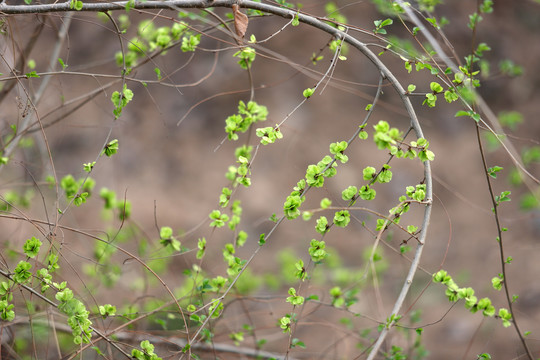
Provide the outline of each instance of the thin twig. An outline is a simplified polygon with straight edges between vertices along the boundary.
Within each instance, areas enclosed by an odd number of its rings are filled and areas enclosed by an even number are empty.
[[[508,280],[506,268],[506,259],[504,253],[502,227],[500,223],[498,212],[498,206],[492,186],[481,138],[478,124],[476,124],[477,141],[483,166],[484,173],[487,183],[491,201],[493,208],[494,219],[495,219],[498,238],[497,240],[499,248],[503,285],[507,302],[512,319],[513,324],[517,334],[529,359],[529,360],[533,360],[534,358],[530,349],[526,342],[524,337],[520,330],[513,308],[513,301],[509,292]]]

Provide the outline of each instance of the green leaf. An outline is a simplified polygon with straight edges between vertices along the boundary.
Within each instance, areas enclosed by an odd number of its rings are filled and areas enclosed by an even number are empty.
[[[479,14],[475,12],[475,13],[469,15],[469,20],[468,27],[473,30],[476,28],[477,24],[483,20],[483,17],[479,15]]]
[[[373,167],[367,167],[363,169],[363,179],[367,181],[368,181],[372,180],[375,176],[376,172],[376,169]]]
[[[291,25],[294,26],[294,27],[299,25],[299,21],[298,14],[297,12],[296,14],[292,21]]]
[[[59,62],[62,68],[62,70],[65,70],[66,69],[68,65],[64,63],[64,61],[60,58],[58,58],[58,62]]]
[[[110,141],[104,148],[101,154],[101,155],[105,154],[107,157],[111,157],[112,155],[116,154],[119,148],[119,143],[117,139],[113,139],[115,140]]]
[[[497,178],[497,173],[504,169],[503,168],[499,166],[489,167],[488,172],[489,176],[495,179]]]
[[[200,238],[199,237],[197,246],[198,250],[196,256],[197,259],[202,259],[205,253],[206,249],[206,240],[203,236],[203,238]]]
[[[437,282],[444,283],[450,280],[451,280],[451,278],[445,270],[439,270],[437,273],[433,274],[433,282]]]
[[[344,295],[342,289],[338,286],[336,286],[331,289],[330,290],[329,292],[332,298],[332,305],[335,307],[340,307],[344,304],[345,300],[343,296]]]
[[[429,18],[429,17],[425,19],[431,24],[431,25],[437,29],[441,29],[440,28],[438,24],[437,19],[435,17]]]
[[[502,289],[503,281],[502,277],[498,276],[500,277],[493,277],[491,281],[492,283],[492,287],[496,290],[500,291]]]
[[[520,208],[523,210],[528,211],[540,207],[540,202],[534,194],[528,193],[523,195],[522,195],[520,199]]]
[[[233,55],[234,57],[238,57],[239,59],[238,64],[242,67],[240,68],[246,69],[250,68],[256,56],[256,50],[250,47],[244,47]],[[200,33],[198,36],[200,37]]]
[[[342,199],[345,200],[350,200],[357,195],[358,191],[357,187],[355,186],[349,186],[348,188],[342,191]]]
[[[304,266],[304,263],[302,259],[299,259],[294,265],[296,270],[295,273],[295,277],[303,281],[307,278],[307,274],[306,270]]]
[[[314,65],[315,65],[324,58],[322,55],[317,55],[316,53],[312,53],[311,60],[313,64]]]
[[[362,200],[373,200],[376,196],[376,191],[373,189],[372,189],[367,185],[360,187],[359,194]]]
[[[508,327],[512,325],[511,324],[512,315],[507,309],[503,308],[502,308],[500,309],[499,310],[498,315],[501,319],[504,327]]]
[[[73,199],[75,206],[80,206],[84,203],[85,203],[89,195],[89,193],[87,192],[83,192],[83,193],[75,195],[75,196]]]
[[[495,198],[497,205],[501,203],[502,202],[506,202],[511,201],[511,198],[509,196],[511,193],[511,191],[502,191],[500,195],[496,196]]]
[[[420,184],[415,186],[417,187],[409,186],[406,189],[407,196],[408,196],[417,201],[420,202],[424,200],[426,195],[426,185],[424,184]]]
[[[131,0],[127,1],[127,2],[125,6],[125,11],[128,12],[132,9],[133,9],[135,5],[135,1],[134,0]]]
[[[522,159],[525,165],[527,166],[533,163],[535,163],[540,162],[540,147],[538,146],[534,146],[532,147],[525,147],[522,151]]]
[[[374,21],[374,25],[377,27],[372,31],[376,34],[387,34],[387,31],[384,29],[382,29],[386,26],[391,25],[393,24],[393,20],[388,18],[389,19],[382,20],[378,20]]]
[[[181,51],[184,52],[194,52],[199,44],[201,35],[197,34],[198,35],[187,35],[182,38]],[[239,63],[243,60],[245,65],[246,61],[250,64],[249,59],[245,60],[243,57],[239,62]],[[237,56],[237,54],[246,55],[239,51],[233,56]],[[255,56],[253,54],[253,60]],[[242,64],[240,65],[244,68]]]
[[[160,230],[160,238],[163,239],[167,239],[172,237],[173,236],[173,232],[172,228],[171,228],[167,226],[162,226]]]
[[[158,80],[159,82],[162,78],[161,74],[161,70],[160,69],[156,67],[155,69],[154,67],[154,73],[155,71]]]
[[[350,220],[350,214],[348,210],[342,210],[335,213],[334,218],[333,220],[335,225],[341,227],[345,227],[349,224]]]
[[[458,96],[453,88],[450,89],[444,92],[444,96],[446,101],[449,103],[451,103],[459,99],[459,96]]]
[[[94,162],[88,163],[83,164],[83,170],[88,173],[90,173],[95,165],[96,164],[95,160]]]
[[[38,239],[34,237],[28,239],[23,246],[23,250],[26,255],[31,258],[33,258],[37,256],[39,252],[42,242]]]
[[[316,222],[316,231],[322,235],[324,235],[328,230],[329,229],[328,222],[327,218],[325,216],[321,216]]]
[[[126,84],[125,83],[122,91],[122,95],[117,91],[113,92],[111,96],[111,101],[115,107],[114,111],[113,109],[113,114],[115,115],[115,119],[119,118],[121,114],[123,109],[133,98],[133,92],[129,89],[128,89]]]
[[[305,343],[301,341],[297,338],[293,338],[291,341],[291,348],[299,347],[304,349],[306,348]]]
[[[22,284],[26,283],[30,280],[32,275],[29,269],[32,267],[31,264],[25,261],[20,261],[14,270],[13,279],[14,282]]]
[[[108,304],[104,305],[101,305],[98,307],[100,315],[104,318],[106,318],[110,316],[114,316],[116,313],[116,307],[112,305]]]
[[[287,219],[291,220],[296,218],[300,216],[300,212],[299,208],[304,200],[298,195],[291,195],[289,196],[288,196],[283,206],[284,214],[287,218]]]
[[[302,214],[302,219],[306,221],[309,221],[313,215],[313,212],[309,211],[303,211]]]
[[[210,227],[215,227],[220,228],[218,227],[223,227],[228,220],[229,220],[229,216],[227,214],[223,214],[218,210],[213,210],[209,215],[209,219],[214,220],[210,223]]]
[[[345,141],[340,141],[342,142],[338,142],[332,143],[330,145],[329,150],[331,154],[335,155],[336,159],[341,161],[340,162],[345,164],[348,160],[348,156],[344,155],[343,151],[344,152],[347,148],[349,144]]]
[[[332,202],[327,198],[323,198],[320,203],[321,210],[322,209],[326,209],[331,206]]]
[[[15,317],[15,313],[13,310],[14,306],[13,304],[9,304],[8,301],[4,300],[0,300],[0,318],[5,321],[13,321]]]
[[[402,140],[401,136],[401,132],[396,128],[391,128],[387,121],[380,120],[377,124],[372,127],[376,130],[373,136],[373,139],[379,149],[389,149],[399,141]]]
[[[283,135],[280,130],[278,125],[275,126],[277,127],[270,127],[260,128],[256,129],[256,136],[261,138],[261,144],[266,145],[273,143],[277,140],[283,138]]]
[[[387,183],[391,181],[392,179],[392,171],[391,171],[388,169],[384,168],[379,174],[377,178],[377,181],[381,183]]]
[[[413,225],[408,225],[407,227],[407,231],[412,234],[414,234],[418,231],[418,227]]]
[[[295,289],[291,287],[288,292],[290,296],[288,297],[287,297],[286,301],[290,303],[294,306],[299,306],[303,304],[304,302],[304,297],[297,295]]]
[[[71,0],[70,3],[70,9],[74,9],[78,11],[82,10],[83,6],[83,2],[81,1],[75,0]]]
[[[483,43],[478,44],[476,51],[475,49],[475,54],[479,56],[482,56],[484,51],[490,51],[491,49],[487,44],[482,42]]]
[[[313,262],[318,263],[325,259],[328,255],[325,249],[325,242],[323,241],[319,241],[315,239],[311,239],[310,246],[308,251],[310,255]]]
[[[503,111],[498,114],[498,119],[502,126],[504,126],[508,127],[512,130],[516,129],[517,125],[523,123],[523,116],[520,112],[514,111]]]
[[[418,154],[419,159],[423,162],[426,161],[433,161],[435,157],[435,155],[432,151],[424,149],[425,150],[420,151]]]
[[[387,26],[393,24],[393,20],[388,18],[381,22],[378,26],[382,27]]]
[[[485,13],[492,13],[493,11],[493,0],[484,0],[480,7],[480,12]]]
[[[339,7],[332,1],[325,3],[325,8],[326,16],[328,19],[335,20],[336,22],[345,24],[347,23],[347,19],[341,12]],[[339,26],[333,23],[330,23],[331,26],[337,27],[341,30],[345,30]]]
[[[423,105],[427,104],[430,107],[435,107],[436,105],[437,96],[433,94],[429,93],[425,95],[425,100],[423,101]]]
[[[405,61],[405,69],[409,72],[407,73],[411,73],[412,69],[412,65],[411,61]]]
[[[290,332],[291,331],[290,326],[291,328],[291,320],[290,315],[285,315],[287,316],[282,317],[279,321],[280,328],[282,329],[284,333]]]
[[[368,134],[367,132],[362,130],[363,131],[360,131],[358,136],[359,136],[360,139],[365,140],[368,138]]]
[[[262,105],[260,105],[253,101],[249,101],[246,105],[243,101],[239,101],[238,110],[238,114],[229,116],[225,121],[225,130],[228,135],[228,139],[233,140],[238,140],[238,132],[246,132],[252,124],[261,121],[265,121],[269,112],[266,107]],[[241,151],[241,153],[247,153],[244,157],[248,158],[251,157],[251,151],[248,146],[247,149]],[[240,153],[236,154],[237,158]]]
[[[458,111],[455,115],[455,117],[465,116],[469,116],[470,117],[477,122],[481,119],[480,114],[477,113],[473,111],[468,111],[460,110],[462,111]]]
[[[319,172],[323,169],[321,169],[316,165],[309,165],[306,171],[306,173],[305,177],[307,185],[315,187],[322,187],[324,183],[324,176]]]
[[[25,74],[27,78],[37,78],[41,77],[35,72],[37,71],[32,71],[30,72]]]
[[[315,90],[312,88],[308,88],[303,91],[303,96],[306,98],[310,98],[313,94]]]

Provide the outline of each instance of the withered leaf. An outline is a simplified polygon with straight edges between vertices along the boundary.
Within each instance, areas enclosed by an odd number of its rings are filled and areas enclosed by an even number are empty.
[[[234,18],[234,25],[237,36],[241,38],[244,38],[248,25],[249,20],[247,15],[246,15],[239,10],[239,6],[237,4],[233,4],[232,7]]]

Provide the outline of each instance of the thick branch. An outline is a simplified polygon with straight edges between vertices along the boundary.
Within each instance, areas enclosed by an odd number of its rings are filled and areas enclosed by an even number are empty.
[[[203,0],[174,0],[172,1],[138,1],[132,2],[126,1],[122,1],[103,3],[83,3],[83,8],[78,11],[95,12],[103,12],[107,11],[124,10],[127,6],[131,9],[149,10],[154,9],[198,8],[219,7],[230,7],[236,2],[232,0],[217,0],[213,1]],[[60,3],[48,4],[24,5],[8,5],[5,3],[0,3],[0,12],[6,15],[62,12],[77,11],[72,9],[69,1]]]

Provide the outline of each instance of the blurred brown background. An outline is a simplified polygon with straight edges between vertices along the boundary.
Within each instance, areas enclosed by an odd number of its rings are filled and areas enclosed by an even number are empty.
[[[119,120],[113,121],[110,95],[120,84],[105,89],[78,111],[45,130],[58,178],[68,174],[83,178],[82,165],[98,157],[110,128],[121,144],[117,156],[100,159],[91,175],[97,181],[96,192],[82,208],[71,207],[62,219],[62,224],[98,233],[117,222],[100,218],[99,188],[108,187],[132,202],[132,221],[155,243],[160,237],[154,223],[188,233],[181,239],[184,246],[195,249],[199,237],[206,236],[210,244],[204,269],[215,276],[223,273],[221,246],[232,238],[227,231],[211,231],[206,220],[211,209],[217,208],[220,189],[228,184],[223,174],[234,164],[233,149],[247,140],[245,134],[238,143],[224,142],[224,119],[236,112],[238,100],[249,100],[249,78],[232,57],[237,47],[227,34],[212,31],[211,36],[203,35],[199,50],[193,54],[174,48],[129,75],[149,82],[147,86],[127,81],[135,96]],[[489,352],[497,359],[519,358],[523,354],[513,328],[504,329],[499,321],[468,313],[460,302],[453,309],[444,296],[444,287],[434,284],[422,292],[441,265],[452,274],[460,286],[473,286],[479,298],[489,296],[497,307],[506,307],[503,295],[491,289],[491,278],[501,271],[493,216],[472,119],[453,116],[460,107],[446,104],[440,95],[436,109],[421,107],[422,97],[413,98],[427,139],[437,158],[433,162],[435,198],[432,218],[420,271],[405,308],[422,309],[423,340],[433,359],[475,358],[478,353]],[[378,76],[375,67],[351,48],[345,62],[339,62],[328,86],[296,111],[281,128],[285,139],[260,149],[252,165],[252,188],[238,190],[237,197],[243,201],[244,214],[240,227],[249,233],[248,243],[238,256],[248,257],[256,247],[259,234],[268,232],[272,225],[267,219],[274,213],[281,214],[284,199],[305,173],[305,168],[327,154],[329,143],[349,139],[364,118],[364,109],[375,93]],[[537,71],[539,55],[540,5],[532,1],[495,1],[494,12],[483,17],[475,41],[488,43],[492,50],[484,57],[491,62],[491,76],[483,80],[479,91],[495,113],[513,110],[522,112],[525,122],[510,134],[517,150],[538,145],[540,126],[537,120],[540,77]],[[266,127],[281,122],[302,99],[302,89],[313,86],[317,80],[298,72],[289,62],[304,65],[324,74],[332,56],[326,46],[331,37],[303,24],[285,29],[263,45],[252,67],[256,101],[270,109]],[[538,240],[540,221],[538,210],[520,211],[519,196],[527,191],[524,186],[511,186],[506,179],[513,163],[502,149],[487,152],[488,166],[501,165],[505,170],[494,183],[495,193],[511,189],[513,201],[500,207],[503,226],[510,228],[504,239],[506,255],[514,259],[508,270],[511,293],[521,295],[515,307],[523,331],[532,330],[528,343],[538,356],[539,283]],[[120,75],[113,56],[119,49],[119,40],[110,23],[100,21],[94,14],[75,14],[60,57],[70,66],[65,70],[83,72],[90,75],[55,75],[38,109],[45,125],[71,109],[60,104],[106,85],[111,79],[90,76],[94,73]],[[311,190],[304,208],[316,207],[323,196],[345,206],[340,192],[350,185],[362,186],[362,169],[366,166],[380,167],[388,155],[375,149],[371,138],[365,142],[356,141],[346,152],[350,159],[322,189]],[[254,274],[279,273],[282,266],[277,255],[286,248],[307,260],[308,240],[315,238],[314,219],[307,224],[299,220],[282,224],[249,267]],[[324,239],[342,259],[344,268],[353,272],[365,269],[364,252],[372,246],[373,238],[362,226],[361,221],[373,228],[375,218],[359,211],[348,229],[333,229]],[[355,311],[381,321],[390,311],[410,263],[384,246],[389,266],[379,281],[383,310],[381,314],[369,280]],[[5,190],[31,187],[31,175],[40,182],[51,173],[40,132],[32,134],[38,146],[18,152],[17,160],[2,170],[0,186]],[[31,56],[37,62],[36,72],[48,72],[47,61],[62,15],[52,14],[44,16],[8,17],[8,32],[21,47],[40,20],[49,19]],[[389,184],[376,186],[378,199],[372,204],[358,204],[386,214],[407,186],[422,182],[422,169],[419,161],[393,161],[394,180]],[[466,24],[477,3],[461,0],[441,5],[436,12],[451,21],[443,30],[461,60],[471,49],[471,33]],[[320,337],[330,347],[344,336],[340,331],[329,334],[327,325],[338,325],[338,319],[347,314],[323,308],[316,319],[326,325],[301,327],[297,335],[307,344],[307,359],[320,352]],[[367,128],[371,135],[372,125],[382,119],[405,131],[408,120],[393,89],[388,85]],[[371,31],[375,20],[384,18],[370,2],[336,1],[350,24]],[[273,311],[264,306],[261,317],[274,338],[274,351],[281,351],[283,339],[274,322],[283,315],[287,284],[283,285]],[[89,239],[64,232],[65,256],[75,266],[91,254],[93,245]],[[414,82],[420,91],[426,91],[433,78],[425,73],[408,75],[401,60],[387,53],[381,57],[405,85]],[[18,88],[3,101],[0,116],[3,136],[22,115],[16,96],[25,98]],[[273,17],[251,19],[246,37],[254,34],[259,41],[278,31],[288,21]],[[4,244],[22,243],[32,230],[26,225],[2,218]],[[105,290],[99,302],[116,301],[128,294],[134,264],[124,264],[123,280],[112,290]],[[174,258],[170,273],[164,275],[172,289],[178,286],[175,274],[195,262],[193,254]],[[501,59],[510,59],[524,68],[524,76],[513,78],[499,73],[497,65]],[[155,79],[154,67],[159,67],[169,83],[190,84],[210,75],[197,85],[174,88],[149,83]],[[309,1],[302,10],[324,17],[324,1]],[[135,13],[124,41],[133,37],[137,22],[151,15]],[[360,352],[350,348],[329,352],[326,358],[343,358]],[[306,293],[318,293],[328,303],[325,285],[312,283]],[[43,183],[49,217],[54,215],[53,196]],[[1,52],[8,59],[14,45],[4,36]],[[404,37],[405,31],[396,20],[388,33]],[[43,219],[43,206],[36,205],[26,212]],[[398,249],[402,235],[395,231],[388,244]],[[313,68],[309,58],[322,49],[323,59]],[[261,286],[256,295],[276,295],[268,286]],[[419,225],[420,212],[415,211],[406,220]],[[31,92],[40,82],[39,78],[24,83]],[[540,174],[536,163],[528,168],[535,177]],[[358,34],[363,41],[377,43],[371,36]],[[376,327],[376,323],[365,320],[359,327]],[[167,19],[155,18],[156,25],[170,24]],[[229,10],[214,9],[223,19]],[[0,72],[8,74],[4,63]],[[275,60],[273,52],[284,57]]]

